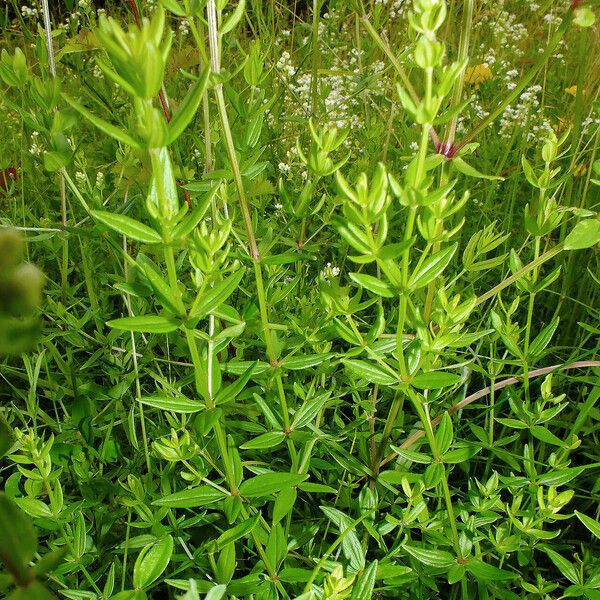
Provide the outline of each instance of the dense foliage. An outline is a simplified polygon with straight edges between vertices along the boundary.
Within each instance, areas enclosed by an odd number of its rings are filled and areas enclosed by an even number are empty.
[[[342,598],[600,598],[599,306],[600,48],[596,0],[525,2],[521,0],[288,0],[142,0],[127,2],[4,0],[1,13],[0,104],[0,401],[0,593],[14,600],[63,597],[78,600]]]

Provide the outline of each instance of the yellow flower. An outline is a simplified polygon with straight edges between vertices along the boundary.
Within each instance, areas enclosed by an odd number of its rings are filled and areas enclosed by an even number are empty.
[[[575,177],[579,177],[584,176],[587,172],[587,165],[584,163],[579,163],[575,164],[573,169],[573,173]]]
[[[558,123],[552,126],[555,132],[558,134],[568,128],[570,129],[572,126],[572,121],[559,117]]]
[[[491,71],[487,64],[483,63],[482,64],[467,67],[465,71],[465,77],[464,79],[465,83],[473,85],[479,90],[480,85],[486,81],[493,78],[492,72]]]
[[[564,92],[574,97],[576,96],[577,92],[577,85],[572,85],[571,87],[565,88]]]

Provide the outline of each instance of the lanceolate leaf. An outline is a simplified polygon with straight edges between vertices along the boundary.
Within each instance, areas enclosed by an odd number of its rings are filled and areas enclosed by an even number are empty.
[[[453,244],[434,254],[424,261],[415,271],[412,275],[408,283],[409,288],[415,290],[427,285],[441,274],[448,265],[457,249],[457,244]]]
[[[173,539],[170,535],[166,535],[154,544],[150,544],[143,549],[135,562],[133,574],[133,583],[136,588],[141,589],[146,588],[159,578],[168,565],[172,554],[174,545]]]
[[[209,69],[205,69],[201,76],[194,84],[182,102],[179,108],[168,125],[168,137],[167,144],[170,145],[180,136],[195,116],[197,110],[208,84],[210,71]]]
[[[220,29],[220,34],[224,35],[235,28],[240,21],[244,13],[245,7],[245,0],[239,0],[235,9],[232,14],[228,17]]]
[[[592,518],[577,511],[575,513],[579,520],[583,523],[596,538],[600,539],[600,523]]]
[[[190,321],[192,324],[203,318],[225,301],[237,288],[244,274],[245,268],[240,268],[226,279],[215,286],[202,296],[197,298],[190,314]]]
[[[169,285],[164,279],[160,270],[154,262],[144,255],[140,253],[137,258],[137,262],[146,277],[150,283],[155,293],[163,307],[172,314],[182,316],[183,310],[178,309],[178,304]]]
[[[452,373],[441,371],[431,371],[433,372],[421,373],[412,380],[412,385],[419,389],[438,389],[455,385],[461,382],[461,376]]]
[[[137,149],[141,148],[140,143],[134,138],[124,131],[115,126],[94,114],[82,105],[65,94],[62,94],[63,99],[97,127],[100,130],[119,141]]]
[[[572,583],[575,584],[581,583],[580,581],[578,569],[568,560],[556,552],[549,548],[545,548],[546,553],[562,574],[566,578]]]
[[[363,572],[354,583],[350,600],[371,600],[373,596],[373,592],[374,588],[378,565],[378,561],[376,559],[366,567]]]
[[[482,561],[476,558],[472,558],[466,566],[467,571],[473,575],[478,579],[492,581],[504,581],[514,579],[518,576],[515,573],[509,572]]]
[[[277,473],[271,472],[258,475],[244,481],[240,487],[240,494],[245,497],[249,498],[266,496],[274,493],[286,486],[294,486],[306,479],[307,475],[282,472]]]
[[[258,513],[253,517],[245,520],[234,527],[226,531],[217,538],[216,542],[217,550],[220,550],[229,543],[234,542],[243,537],[248,536],[258,523],[261,515]]]
[[[180,397],[144,397],[140,398],[140,402],[145,405],[176,413],[195,413],[206,408],[205,405],[197,401],[182,396]]]
[[[560,318],[556,316],[549,325],[543,328],[541,332],[536,337],[531,344],[528,352],[530,357],[535,358],[539,357],[540,355],[550,342],[558,326]]]
[[[363,287],[379,296],[390,298],[394,297],[396,295],[390,285],[380,279],[367,274],[357,273],[350,273],[349,275],[352,280],[362,287]]]
[[[128,331],[147,333],[167,333],[175,331],[180,325],[180,321],[174,318],[157,315],[145,315],[147,316],[127,317],[109,321],[108,320],[107,325],[113,328]]]
[[[596,219],[586,219],[579,222],[571,232],[567,236],[564,243],[565,250],[574,250],[592,247],[600,242],[600,221]]]
[[[390,385],[399,384],[398,379],[379,366],[362,360],[348,359],[343,359],[342,361],[348,370],[355,375],[372,383],[383,385]]]
[[[325,514],[338,528],[341,534],[345,534],[342,543],[342,548],[353,569],[359,570],[365,567],[365,559],[363,550],[358,537],[356,531],[352,530],[348,531],[352,526],[353,522],[348,516],[339,510],[331,507],[321,506],[321,509]]]
[[[13,576],[20,577],[28,568],[28,564],[37,551],[38,540],[36,531],[29,517],[15,505],[13,501],[4,493],[0,492],[0,534],[0,561],[6,566]]]
[[[114,230],[134,240],[150,244],[160,243],[162,239],[159,233],[135,219],[122,214],[113,213],[105,211],[91,211],[92,216]]]
[[[502,179],[502,177],[489,175],[482,173],[475,168],[459,157],[455,157],[451,162],[455,169],[461,173],[467,176],[476,178],[489,179],[489,180]]]
[[[402,548],[409,554],[420,562],[430,567],[446,569],[457,562],[453,555],[446,551],[434,549],[427,549],[415,547],[407,545],[403,545]]]
[[[208,505],[216,502],[227,497],[226,493],[207,485],[202,485],[197,487],[174,493],[158,499],[153,502],[153,505],[162,506],[167,506],[173,508],[196,508]]]

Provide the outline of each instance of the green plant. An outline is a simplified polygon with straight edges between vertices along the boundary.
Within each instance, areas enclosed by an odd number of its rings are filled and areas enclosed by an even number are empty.
[[[532,140],[521,123],[500,143],[489,132],[532,83],[547,75],[546,94],[563,87],[549,61],[567,35],[583,35],[593,23],[593,10],[576,2],[557,15],[548,3],[548,43],[509,91],[494,89],[489,114],[465,128],[473,104],[466,68],[480,36],[476,24],[488,17],[476,3],[415,0],[404,21],[375,3],[313,2],[307,14],[262,2],[162,0],[156,8],[132,1],[132,16],[113,6],[112,16],[81,9],[94,34],[73,36],[58,26],[57,77],[49,77],[47,43],[1,55],[0,74],[9,91],[1,101],[25,140],[35,138],[39,147],[14,158],[21,202],[7,205],[5,220],[27,231],[31,255],[48,275],[43,336],[35,349],[4,359],[0,392],[7,401],[0,424],[4,494],[0,514],[17,545],[0,545],[0,556],[20,597],[35,588],[73,599],[220,598],[366,599],[374,597],[548,598],[552,595],[596,597],[598,472],[596,263],[600,224],[592,192],[571,207],[573,189],[584,192],[571,167],[599,137],[583,127],[583,98],[579,97],[578,134],[545,130]],[[578,304],[563,296],[582,324],[565,346],[557,340],[571,315],[554,299],[572,261],[580,273]],[[351,94],[342,95],[340,53],[351,44],[356,50]],[[27,202],[29,190],[58,188],[51,180],[36,181],[43,168],[63,181],[49,201]],[[37,535],[50,552],[36,556]],[[526,13],[531,28],[546,22]],[[395,52],[396,38],[406,43],[406,52]]]

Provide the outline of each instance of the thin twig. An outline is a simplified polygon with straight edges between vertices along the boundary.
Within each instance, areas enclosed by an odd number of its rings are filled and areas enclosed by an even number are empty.
[[[488,386],[466,397],[461,401],[449,408],[447,412],[451,415],[464,408],[475,401],[488,395],[492,390],[496,391],[515,384],[521,382],[523,378],[515,377],[511,377],[494,384],[493,386]],[[576,368],[600,367],[600,361],[577,361],[570,364],[564,365],[555,365],[541,368],[531,371],[527,375],[527,379],[531,379],[537,377],[542,376],[557,370],[564,370]],[[398,447],[402,449],[408,449],[426,434],[423,430],[418,430],[414,432]],[[380,467],[388,463],[397,457],[397,453],[392,452],[381,462]],[[436,426],[442,421],[443,413],[432,420],[432,426]]]

